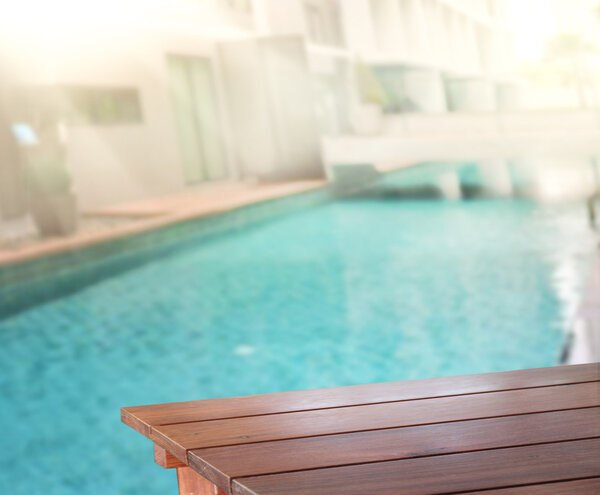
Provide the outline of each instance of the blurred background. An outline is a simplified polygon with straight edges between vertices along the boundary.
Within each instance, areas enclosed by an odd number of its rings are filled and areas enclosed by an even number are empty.
[[[1,199],[3,224],[22,215],[16,157],[18,144],[10,134],[10,123],[35,123],[45,113],[68,129],[67,166],[80,211],[86,212],[109,205],[181,192],[213,181],[286,180],[331,176],[336,165],[361,162],[396,165],[428,160],[512,160],[516,174],[535,176],[538,165],[547,171],[562,161],[587,161],[597,152],[599,29],[598,3],[592,0],[460,1],[399,0],[301,1],[199,0],[110,2],[100,5],[63,0],[50,4],[28,0],[16,4],[3,1],[1,40],[3,162]],[[543,193],[555,193],[551,177],[538,179]],[[569,176],[568,182],[591,182],[588,173],[579,180]],[[495,175],[506,175],[500,166],[492,167]]]
[[[150,443],[119,423],[119,407],[134,405],[578,363],[600,360],[600,276],[597,227],[600,180],[600,0],[141,0],[92,2],[71,0],[0,0],[0,413],[7,447],[0,454],[0,493],[176,493],[175,475],[152,464]]]

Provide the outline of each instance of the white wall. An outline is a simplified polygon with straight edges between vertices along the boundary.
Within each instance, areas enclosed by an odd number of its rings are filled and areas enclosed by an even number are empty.
[[[496,105],[495,87],[493,83],[484,79],[447,79],[445,83],[448,97],[448,106],[451,111],[491,111],[495,109]]]
[[[303,39],[298,36],[286,36],[225,43],[221,45],[222,68],[228,99],[228,109],[233,128],[232,151],[241,173],[249,177],[280,178],[287,179],[322,175],[322,170],[311,79]]]
[[[487,134],[495,134],[498,130],[498,123],[495,115],[487,113],[468,113],[457,113],[421,114],[417,113],[407,114],[396,114],[386,115],[384,119],[384,134],[389,135],[422,136],[453,136]]]
[[[139,89],[144,123],[139,124],[108,126],[87,126],[73,127],[71,131],[71,149],[70,162],[74,177],[76,190],[84,208],[177,192],[185,188],[179,153],[179,145],[174,123],[174,116],[169,94],[166,54],[176,54],[209,57],[213,63],[213,74],[215,69],[214,42],[201,38],[149,32],[144,36],[128,37],[120,40],[123,57],[115,60],[114,54],[109,60],[87,58],[76,65],[80,68],[87,65],[85,79],[62,72],[62,80],[97,86],[131,86]]]
[[[532,111],[510,112],[503,113],[501,118],[503,122],[504,128],[511,132],[540,132],[545,131],[560,130],[564,132],[580,132],[600,128],[600,112],[592,110],[582,110],[548,111],[545,110],[541,111]]]
[[[509,135],[538,134],[546,132],[558,133],[566,135],[588,133],[600,130],[600,113],[593,110],[584,110],[568,111],[531,111],[489,112],[469,112],[426,114],[394,114],[386,115],[384,119],[384,135],[432,136],[481,135],[490,135],[505,134]]]
[[[64,85],[115,88],[136,88],[139,92],[143,118],[141,123],[110,125],[72,125],[69,130],[69,165],[72,171],[75,189],[83,209],[178,192],[187,189],[183,179],[178,143],[168,85],[167,54],[207,57],[211,62],[221,120],[219,124],[230,176],[235,177],[231,157],[227,155],[231,136],[223,107],[224,97],[215,43],[222,39],[246,38],[252,35],[252,14],[229,8],[227,3],[217,0],[133,0],[123,3],[116,0],[106,0],[106,5],[85,5],[70,12],[59,11],[48,6],[46,17],[34,18],[16,8],[0,19],[0,44],[17,85]],[[23,25],[11,26],[22,17]]]
[[[142,27],[124,29],[115,26],[109,31],[92,32],[84,38],[79,38],[76,48],[69,43],[45,49],[39,46],[13,45],[11,68],[21,85],[67,85],[114,88],[125,87],[136,88],[139,92],[143,118],[141,123],[106,125],[76,124],[69,128],[69,166],[72,172],[75,191],[84,210],[105,205],[178,192],[188,187],[184,184],[173,112],[170,99],[166,58],[168,54],[190,55],[209,58],[212,64],[219,107],[223,108],[223,93],[220,81],[214,40],[202,35],[171,30]],[[225,114],[221,111],[221,132],[224,142],[228,142],[229,136]],[[229,159],[228,167],[233,168]]]
[[[255,0],[256,8],[261,12],[261,19],[258,23],[260,27],[260,34],[265,35],[307,35],[307,30],[304,12],[304,7],[302,1],[294,0]]]
[[[286,141],[290,155],[289,161],[316,160],[312,143],[306,151],[297,143],[315,141],[314,129],[297,139],[274,138],[281,126],[272,127],[273,117],[280,111],[268,104],[269,96],[252,75],[240,80],[239,88],[229,88],[231,105],[244,109],[245,121],[252,120],[243,133],[237,128],[235,140],[225,111],[224,90],[216,44],[227,39],[248,39],[255,34],[247,28],[257,25],[261,34],[305,34],[307,29],[303,2],[299,0],[254,0],[254,16],[226,11],[218,0],[133,0],[123,3],[107,0],[107,5],[82,6],[81,11],[89,18],[102,17],[91,31],[73,21],[66,30],[44,30],[47,40],[22,37],[16,43],[6,16],[0,20],[0,43],[4,48],[10,40],[9,60],[22,82],[28,84],[64,84],[139,88],[143,117],[142,124],[103,126],[73,126],[70,133],[70,162],[77,190],[85,208],[177,192],[185,189],[167,84],[166,54],[171,53],[208,57],[213,64],[221,115],[221,129],[232,177],[243,159],[250,170],[260,173],[275,170],[283,162],[274,140]],[[442,32],[442,9],[451,10],[453,30],[467,18],[481,23],[474,5],[460,5],[450,0],[343,0],[340,4],[347,47],[362,58],[378,57],[375,34],[389,36],[391,57],[407,57],[436,66],[449,61],[440,51],[449,47]],[[407,75],[406,87],[428,112],[443,112],[443,93],[434,71],[416,71]],[[450,132],[468,127],[453,121],[420,120],[412,116],[401,124],[411,132]],[[309,97],[301,96],[291,69],[287,74],[290,90],[284,97],[296,99],[296,110],[308,122]],[[488,108],[482,101],[480,87],[468,90],[466,109],[477,110]],[[327,54],[309,56],[309,67],[316,73],[327,73]],[[374,30],[371,17],[373,5],[384,6],[378,21],[389,27],[381,32]],[[250,62],[241,53],[236,62],[238,69],[230,63],[225,70],[231,74],[241,74]],[[240,153],[251,146],[256,150],[252,154]],[[284,87],[279,85],[279,99],[283,98]],[[35,21],[44,27],[44,18]],[[396,125],[387,121],[388,130]],[[49,5],[49,15],[55,15]]]
[[[493,2],[494,16],[490,16],[489,2],[485,0],[343,0],[342,4],[349,48],[356,51],[368,63],[383,65],[412,65],[452,72],[458,75],[471,76],[503,76],[509,74],[513,68],[510,61],[512,51],[505,16],[500,7],[502,2]]]
[[[363,59],[374,53],[376,49],[376,41],[372,23],[371,21],[373,13],[368,0],[343,0],[341,3],[341,12],[347,48]]]
[[[408,70],[403,74],[404,88],[407,97],[411,99],[423,112],[445,112],[447,108],[445,95],[443,81],[438,72],[431,70]]]
[[[272,124],[269,114],[263,110],[268,106],[269,98],[267,82],[264,76],[264,69],[260,61],[260,45],[254,41],[235,41],[222,44],[219,49],[221,54],[224,83],[228,97],[227,106],[234,136],[231,152],[236,167],[243,177],[254,177],[272,172],[276,165],[277,155],[272,130]]]
[[[414,122],[418,122],[422,131],[418,132],[411,115],[403,123],[400,117],[394,117],[394,126],[388,126],[385,134],[376,137],[350,136],[323,139],[323,147],[326,164],[341,164],[346,163],[403,164],[427,161],[475,161],[498,158],[533,157],[551,158],[561,162],[588,160],[592,156],[600,156],[600,127],[582,129],[576,132],[560,129],[560,120],[555,121],[557,126],[554,130],[521,132],[501,131],[493,127],[494,115],[474,115],[471,121],[461,116],[416,116]],[[490,132],[482,132],[481,128],[485,125]],[[428,119],[431,125],[426,126]]]
[[[510,170],[506,160],[501,158],[494,158],[492,159],[482,160],[477,164],[479,172],[480,184],[483,195],[498,197],[504,197],[512,195],[513,191],[513,185]]]

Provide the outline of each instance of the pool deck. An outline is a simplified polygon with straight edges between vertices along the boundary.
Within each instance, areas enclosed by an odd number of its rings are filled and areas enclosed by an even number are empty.
[[[213,184],[185,193],[109,206],[83,212],[81,226],[87,226],[74,234],[66,237],[32,238],[28,242],[9,245],[0,245],[0,267],[48,255],[74,250],[126,236],[156,229],[187,220],[229,211],[246,206],[326,187],[327,183],[325,179],[288,182],[250,184],[237,182]]]

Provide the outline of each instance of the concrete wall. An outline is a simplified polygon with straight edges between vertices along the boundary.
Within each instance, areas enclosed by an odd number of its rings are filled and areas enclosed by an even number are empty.
[[[235,166],[240,172],[241,177],[254,177],[270,173],[275,168],[277,156],[270,115],[262,110],[267,107],[269,99],[268,88],[260,58],[260,45],[254,41],[236,41],[221,44],[220,49],[225,89],[228,96],[227,108],[234,138],[231,153]]]
[[[448,108],[451,111],[483,111],[483,112],[496,110],[496,100],[495,87],[493,83],[484,79],[446,79],[445,83]]]
[[[497,116],[483,113],[423,114],[412,113],[401,115],[386,115],[384,121],[384,135],[422,136],[429,135],[433,138],[443,136],[460,136],[466,133],[472,134],[495,134],[498,130]]]
[[[307,28],[305,20],[303,3],[296,0],[255,0],[256,7],[261,14],[261,20],[258,22],[261,27],[260,34],[276,36],[279,35],[307,35]]]
[[[429,134],[433,137],[464,135],[491,135],[502,134],[513,135],[548,132],[568,134],[575,134],[588,133],[600,129],[600,112],[593,110],[580,110],[578,111],[529,111],[493,112],[469,112],[426,114],[394,114],[386,115],[384,119],[384,135],[393,136],[393,135],[424,136]]]
[[[407,70],[404,76],[404,88],[406,95],[414,104],[419,109],[424,112],[444,112],[447,108],[447,104],[442,81],[438,72],[430,70]]]
[[[356,137],[348,136],[323,139],[323,147],[326,163],[337,164],[361,162],[379,164],[407,164],[428,161],[465,161],[501,158],[540,156],[545,157],[585,159],[600,154],[600,132],[592,132],[579,135],[501,136],[494,137],[473,135],[459,139],[452,137],[416,137],[412,138],[387,136],[369,137],[364,136]]]
[[[371,20],[373,13],[368,0],[343,0],[341,14],[347,48],[353,52],[359,57],[364,59],[369,55],[374,53],[376,49],[376,39]]]
[[[313,96],[307,57],[303,40],[296,35],[226,43],[221,45],[222,69],[229,100],[228,109],[234,132],[232,151],[236,164],[244,176],[253,177],[284,179],[322,176],[324,172],[321,163]]]
[[[537,132],[554,131],[559,130],[563,132],[579,132],[600,128],[600,110],[545,111],[532,111],[506,112],[502,114],[501,119],[503,123],[503,127],[509,132]]]

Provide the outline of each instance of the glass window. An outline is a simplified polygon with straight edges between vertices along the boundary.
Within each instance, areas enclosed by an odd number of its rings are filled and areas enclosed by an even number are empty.
[[[142,121],[142,114],[138,90],[134,88],[108,88],[86,87],[65,87],[63,92],[65,96],[67,119],[70,123],[107,125],[112,124],[125,124],[138,123]]]
[[[51,114],[69,124],[109,125],[114,124],[130,124],[141,123],[143,119],[139,93],[136,88],[120,87],[74,86],[55,86],[33,86],[23,87],[16,91],[16,98],[18,103],[15,117],[25,122],[33,121],[41,114]]]

